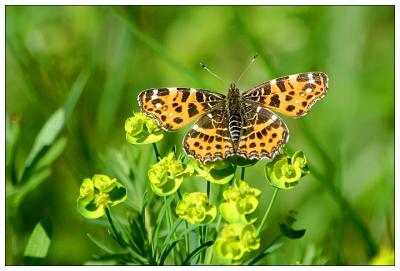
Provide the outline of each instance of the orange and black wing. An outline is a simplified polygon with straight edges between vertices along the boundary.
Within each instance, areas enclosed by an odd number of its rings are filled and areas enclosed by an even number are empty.
[[[245,92],[242,96],[247,100],[257,102],[270,109],[288,116],[295,117],[299,117],[304,115],[309,112],[314,103],[326,95],[328,87],[328,78],[326,74],[321,72],[310,72],[308,73],[304,73],[296,74],[275,79],[262,84]]]
[[[139,95],[138,98],[139,105],[142,112],[151,117],[156,119],[162,128],[167,131],[176,130],[184,126],[195,118],[208,112],[215,106],[221,103],[225,96],[221,94],[213,93],[206,90],[190,88],[160,88],[156,89],[150,89],[142,91]]]
[[[185,150],[187,154],[202,162],[205,162],[225,159],[234,152],[229,133],[227,123],[228,122],[226,112],[222,105],[221,105],[199,119],[192,128],[186,135],[183,144]]]
[[[280,148],[283,145],[287,142],[289,134],[286,124],[275,114],[268,109],[255,103],[246,102],[243,106],[242,111],[243,122],[242,126],[240,139],[238,147],[237,154],[248,159],[259,159],[268,158],[272,159]]]

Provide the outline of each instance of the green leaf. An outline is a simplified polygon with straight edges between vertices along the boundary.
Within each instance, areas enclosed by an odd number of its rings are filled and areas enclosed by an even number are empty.
[[[68,97],[65,102],[63,107],[65,112],[65,120],[66,122],[69,118],[79,99],[84,88],[89,77],[89,72],[86,70],[80,74],[72,86]]]
[[[51,168],[46,168],[36,173],[35,173],[30,177],[30,181],[25,183],[16,190],[15,189],[15,193],[9,194],[7,195],[8,201],[11,204],[15,207],[19,206],[19,205],[24,197],[38,186],[46,179],[50,176],[51,172]]]
[[[108,246],[102,243],[93,236],[91,234],[87,233],[87,237],[98,247],[106,252],[110,254],[114,254],[115,252],[110,249],[109,248]]]
[[[155,227],[154,228],[154,235],[152,239],[153,241],[153,246],[154,248],[153,250],[155,253],[158,245],[160,230],[162,222],[163,221],[167,211],[171,204],[174,198],[173,197],[169,197],[166,202],[161,208],[159,212]]]
[[[37,162],[35,166],[34,171],[36,171],[49,166],[61,155],[65,148],[67,144],[67,140],[66,136],[61,138],[57,139],[45,153]]]
[[[188,265],[192,262],[190,261],[201,252],[204,250],[205,250],[212,245],[213,245],[214,242],[210,240],[205,243],[201,245],[191,252],[183,262],[182,265]]]
[[[35,139],[34,144],[25,162],[24,168],[19,179],[21,184],[28,181],[36,164],[44,156],[56,139],[70,115],[80,96],[88,77],[87,73],[82,73],[73,85],[72,90],[65,103],[63,108],[61,108],[54,112],[42,127]],[[54,157],[61,148],[63,144],[60,143],[53,152],[47,159]]]
[[[179,218],[177,219],[176,219],[169,232],[167,237],[166,238],[165,242],[166,244],[170,242],[171,237],[173,236],[176,231],[177,228],[183,220],[184,219]]]
[[[6,114],[6,135],[6,151],[7,149],[6,156],[6,163],[7,167],[11,162],[12,164],[14,157],[15,159],[15,150],[20,133],[20,126],[19,121],[15,120],[15,118],[14,118],[8,114]]]
[[[18,175],[16,167],[16,162],[15,164],[17,150],[19,145],[20,125],[19,121],[12,117],[6,114],[6,178],[11,181],[12,184],[15,185],[18,183]]]
[[[267,247],[264,251],[256,256],[245,263],[245,265],[253,265],[255,264],[269,254],[270,254],[275,251],[282,247],[283,243],[278,243],[276,244],[272,244],[272,245]]]
[[[48,252],[50,246],[51,240],[51,227],[50,222],[47,218],[38,223],[35,227],[30,237],[27,245],[24,252],[24,257],[28,257],[23,261],[30,263],[31,260],[45,258]]]
[[[295,230],[291,228],[286,224],[283,223],[279,225],[281,233],[285,236],[291,239],[298,239],[304,236],[306,230],[305,229],[299,230]]]
[[[173,241],[162,253],[160,257],[159,264],[160,265],[164,265],[164,263],[167,257],[174,247],[176,246],[179,241],[183,240],[184,239],[180,239]]]
[[[106,76],[106,80],[104,86],[98,105],[97,121],[96,125],[99,134],[102,134],[104,139],[107,140],[108,136],[113,129],[110,129],[114,124],[121,100],[122,97],[125,97],[126,93],[124,93],[127,74],[130,72],[129,65],[131,60],[128,56],[134,47],[132,46],[133,42],[132,36],[130,34],[128,29],[124,27],[123,28],[115,27],[114,30],[114,36],[115,38],[112,44],[113,48],[110,60],[110,65],[107,65]]]
[[[25,162],[25,166],[20,178],[20,182],[23,183],[28,179],[32,169],[37,161],[39,160],[40,156],[43,156],[46,150],[45,148],[50,146],[55,140],[57,136],[61,130],[64,124],[65,117],[65,113],[63,109],[58,109],[46,122],[36,137],[33,147]]]

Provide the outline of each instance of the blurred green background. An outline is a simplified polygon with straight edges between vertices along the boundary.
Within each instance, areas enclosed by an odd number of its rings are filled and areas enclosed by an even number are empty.
[[[328,95],[316,104],[306,117],[299,119],[284,118],[290,130],[289,149],[304,151],[309,159],[312,173],[295,189],[279,193],[267,231],[262,238],[267,243],[278,231],[277,223],[292,210],[297,210],[297,221],[293,228],[306,228],[306,235],[301,240],[286,240],[283,247],[265,259],[264,264],[370,264],[375,254],[394,249],[394,7],[366,6],[321,7],[317,6],[274,7],[190,7],[88,7],[6,6],[6,101],[7,127],[21,127],[17,143],[9,146],[14,134],[7,128],[7,159],[11,151],[16,153],[13,162],[7,161],[7,195],[20,191],[12,175],[20,173],[40,129],[53,112],[62,106],[74,88],[82,89],[82,93],[61,134],[67,145],[61,156],[50,165],[51,174],[26,192],[17,206],[7,199],[6,263],[22,265],[22,255],[32,229],[41,219],[48,217],[54,226],[49,255],[41,264],[82,264],[101,251],[86,237],[87,232],[106,242],[112,243],[102,223],[85,220],[76,210],[76,201],[82,179],[102,172],[118,177],[118,166],[134,166],[139,173],[132,178],[131,190],[139,189],[147,180],[145,175],[148,165],[154,162],[150,146],[131,146],[125,141],[124,122],[138,108],[136,97],[140,90],[155,87],[200,87],[225,93],[228,87],[212,77],[199,67],[199,62],[205,63],[228,82],[234,81],[256,52],[261,56],[240,82],[239,88],[244,90],[275,77],[316,70],[326,72],[330,79]],[[263,190],[259,213],[263,213],[273,192],[263,176],[264,160],[246,171],[247,182]],[[166,153],[175,142],[179,147],[187,127],[169,135],[159,145],[161,153]],[[187,179],[182,190],[205,189],[205,181]],[[127,205],[140,207],[143,191],[131,191]],[[129,165],[126,156],[137,162]]]

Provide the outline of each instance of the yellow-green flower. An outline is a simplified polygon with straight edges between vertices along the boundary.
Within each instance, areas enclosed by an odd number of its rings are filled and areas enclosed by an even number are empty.
[[[205,225],[211,223],[215,219],[216,213],[216,208],[214,205],[210,205],[206,193],[198,192],[192,193],[185,193],[181,201],[177,205],[176,210],[176,214],[183,219],[184,219],[190,223],[194,224],[198,224]]]
[[[234,176],[234,168],[231,163],[224,160],[215,161],[215,162],[204,163],[204,164],[200,163],[194,159],[190,159],[187,165],[188,169],[191,169],[194,174],[207,180],[213,183],[220,184],[225,184],[232,180]]]
[[[113,206],[122,202],[127,198],[126,188],[115,179],[111,179],[111,178],[105,175],[95,175],[91,178],[85,178],[82,183],[80,189],[80,194],[77,200],[77,207],[79,212],[85,217],[91,219],[99,218],[105,214],[105,208]]]
[[[142,113],[134,113],[134,115],[125,120],[125,126],[126,138],[129,143],[134,144],[148,144],[157,142],[161,140],[164,136],[161,129],[160,129],[156,120],[149,117]]]
[[[188,175],[188,171],[186,171],[184,166],[182,162],[178,159],[176,159],[174,153],[172,152],[158,162],[150,167],[148,174],[150,185],[154,193],[160,196],[166,196],[175,193],[182,183],[184,177]]]
[[[260,246],[260,240],[256,234],[256,228],[251,224],[247,224],[235,223],[225,225],[223,229],[220,232],[215,244],[215,248],[216,254],[220,262],[224,264],[232,264],[230,263],[238,264],[243,257],[245,253],[253,250],[257,250]]]
[[[245,181],[237,181],[234,185],[223,192],[223,196],[226,202],[222,203],[219,208],[224,219],[231,223],[253,223],[256,221],[256,217],[252,214],[257,207],[259,202],[258,199],[261,193],[261,191],[255,188],[250,187]]]
[[[303,151],[299,151],[295,153],[290,157],[286,154],[282,154],[277,156],[274,160],[266,165],[265,173],[270,183],[275,187],[282,189],[291,189],[298,184],[299,179],[310,172],[307,166],[307,161]]]

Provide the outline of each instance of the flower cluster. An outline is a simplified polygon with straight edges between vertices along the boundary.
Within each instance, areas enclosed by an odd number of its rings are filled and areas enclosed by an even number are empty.
[[[192,193],[185,193],[181,201],[177,205],[176,210],[176,214],[183,219],[184,219],[190,223],[195,224],[205,225],[211,223],[215,218],[217,212],[215,206],[209,204],[209,201],[206,193],[198,192]]]
[[[259,248],[260,244],[260,240],[257,235],[256,229],[253,224],[256,220],[254,213],[258,205],[258,198],[262,192],[255,188],[250,187],[245,181],[238,181],[231,187],[223,192],[223,196],[226,201],[220,205],[221,214],[228,223],[219,234],[215,248],[219,259],[227,263],[238,263],[245,253]]]
[[[172,194],[176,192],[182,183],[185,176],[189,175],[189,172],[185,169],[184,165],[181,160],[175,158],[174,152],[170,152],[170,153],[155,164],[151,166],[148,172],[148,176],[150,181],[150,186],[154,193],[160,196],[167,196]]]
[[[218,239],[216,240],[215,247],[216,253],[221,262],[225,264],[240,263],[240,261],[246,252],[249,252],[253,250],[257,250],[260,246],[260,240],[257,236],[256,229],[253,224],[247,224],[236,223],[232,224],[226,224],[222,230],[220,231]]]
[[[110,207],[122,202],[126,199],[127,195],[126,188],[115,179],[116,178],[112,179],[105,175],[94,175],[92,179],[88,178],[85,178],[82,183],[80,189],[80,194],[77,200],[77,207],[79,212],[85,217],[90,219],[94,219],[103,216],[105,212],[105,208]]]
[[[126,138],[129,143],[134,144],[148,144],[157,142],[161,140],[164,136],[161,129],[159,127],[157,121],[153,119],[148,117],[142,113],[134,113],[134,115],[125,120],[125,126]]]
[[[258,198],[262,192],[255,188],[250,187],[245,181],[236,181],[235,184],[223,192],[223,196],[226,202],[225,202],[220,205],[220,209],[221,213],[225,220],[231,223],[254,223],[256,219],[255,217],[251,217],[251,215],[256,209],[258,205]]]
[[[212,183],[219,184],[225,184],[232,180],[234,176],[234,169],[231,163],[227,162],[228,161],[222,160],[216,161],[212,163],[203,163],[205,164],[200,163],[194,159],[190,159],[187,165],[188,169],[196,176],[201,177],[208,181]]]
[[[298,180],[310,172],[307,166],[307,161],[305,156],[302,151],[297,151],[291,156],[286,154],[282,154],[278,156],[271,162],[266,165],[265,173],[271,185],[280,189],[285,189],[285,190],[294,188],[298,184]]]

